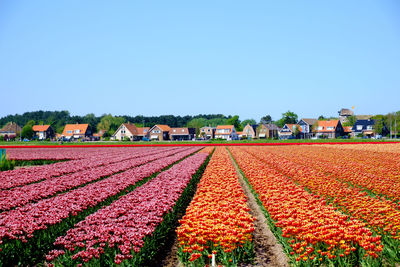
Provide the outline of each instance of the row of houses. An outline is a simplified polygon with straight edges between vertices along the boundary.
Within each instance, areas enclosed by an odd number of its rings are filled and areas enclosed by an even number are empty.
[[[376,136],[375,127],[376,121],[372,119],[360,119],[355,122],[353,126],[343,126],[341,120],[328,120],[306,119],[302,119],[296,124],[285,124],[279,132],[280,139],[285,139],[300,138],[304,139],[313,138],[337,138],[342,136],[357,137],[366,137],[370,138]],[[383,122],[382,135],[388,135],[389,131]]]
[[[241,132],[237,131],[233,125],[220,125],[216,127],[204,127],[200,128],[199,135],[196,137],[196,129],[184,127],[176,128],[165,125],[155,125],[152,127],[138,127],[132,123],[122,123],[110,139],[116,140],[128,140],[132,141],[151,140],[165,141],[170,140],[174,141],[179,140],[192,140],[197,138],[206,139],[222,139],[229,140],[274,138],[285,139],[302,138],[300,139],[321,138],[337,138],[341,136],[360,136],[373,137],[375,134],[374,128],[375,124],[375,120],[371,119],[363,119],[357,120],[353,126],[342,126],[342,120],[321,120],[306,118],[302,118],[295,124],[285,124],[281,129],[276,125],[271,123],[267,124],[266,123],[253,125],[247,124]],[[66,124],[62,134],[56,134],[50,125],[34,125],[33,130],[37,139],[41,140],[50,139],[74,140],[78,139],[97,140],[101,139],[105,131],[100,131],[97,133],[92,133],[88,124]],[[14,123],[9,123],[0,130],[0,135],[12,140],[21,133],[21,127]],[[388,134],[388,130],[384,124],[382,131],[384,135]]]

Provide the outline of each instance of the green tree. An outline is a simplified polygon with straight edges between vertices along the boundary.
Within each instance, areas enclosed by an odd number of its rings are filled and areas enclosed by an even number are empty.
[[[243,128],[248,124],[253,125],[257,124],[255,120],[253,119],[247,119],[241,122],[242,129]]]
[[[204,118],[194,118],[187,123],[187,127],[190,128],[195,128],[196,130],[196,136],[198,136],[200,132],[200,128],[201,128],[207,125],[207,120]]]
[[[206,126],[216,127],[216,126],[220,125],[224,125],[228,124],[226,118],[211,118],[213,119],[208,119],[207,122]]]
[[[242,131],[243,128],[242,127],[240,122],[239,117],[240,116],[236,115],[232,117],[227,120],[227,124],[230,125],[234,125],[234,126],[237,132],[238,131]]]
[[[32,139],[34,134],[33,127],[35,125],[35,121],[33,120],[31,120],[26,123],[26,125],[22,128],[21,133],[21,138],[23,138]]]
[[[105,130],[111,134],[113,134],[118,128],[121,124],[125,122],[125,118],[121,117],[115,117],[110,114],[104,114],[97,125],[97,130]]]
[[[286,124],[293,124],[297,123],[298,119],[298,115],[296,113],[289,111],[286,112],[282,114],[282,118],[275,123],[280,127],[282,127]]]
[[[356,116],[353,115],[348,117],[346,122],[342,124],[344,125],[342,126],[353,126],[355,124],[356,120]]]
[[[264,123],[265,124],[273,123],[272,122],[272,117],[269,115],[267,115],[265,116],[260,119],[260,124]]]
[[[325,120],[326,118],[322,115],[321,114],[318,118],[318,120]]]

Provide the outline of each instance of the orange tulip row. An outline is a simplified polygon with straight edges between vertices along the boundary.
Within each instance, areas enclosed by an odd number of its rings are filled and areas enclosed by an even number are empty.
[[[282,236],[280,239],[287,251],[294,265],[309,264],[323,264],[339,266],[356,265],[360,264],[354,261],[361,253],[361,261],[373,263],[380,262],[378,258],[382,250],[380,236],[372,236],[372,232],[367,228],[365,223],[342,214],[334,209],[331,205],[326,205],[326,201],[320,197],[309,193],[273,168],[267,165],[261,160],[246,152],[243,147],[231,147],[229,149],[254,190],[258,195],[273,223],[278,227],[275,233]]]
[[[397,209],[397,204],[392,201],[385,199],[372,197],[360,188],[350,186],[346,183],[340,181],[333,176],[308,166],[313,164],[309,161],[309,164],[300,164],[287,159],[282,156],[278,156],[272,153],[268,153],[265,149],[259,147],[255,148],[246,148],[245,150],[256,156],[271,167],[312,192],[325,198],[336,206],[342,212],[367,223],[370,229],[376,233],[384,236],[384,242],[390,250],[387,256],[390,260],[396,261],[400,261],[400,210]]]
[[[198,265],[203,266],[211,261],[212,254],[215,254],[217,262],[227,265],[234,265],[241,261],[251,258],[253,253],[252,232],[254,231],[253,218],[248,212],[249,210],[246,203],[247,199],[239,183],[237,174],[225,147],[217,147],[204,173],[198,186],[196,194],[186,211],[186,215],[179,221],[180,225],[177,230],[179,246],[179,256],[181,261],[186,265]]]
[[[373,153],[351,150],[330,149],[322,147],[292,147],[289,152],[288,148],[267,149],[267,151],[286,158],[297,163],[303,164],[334,175],[340,180],[351,183],[353,185],[358,186],[375,194],[385,196],[397,202],[400,200],[400,163],[396,164],[389,159],[382,153]]]

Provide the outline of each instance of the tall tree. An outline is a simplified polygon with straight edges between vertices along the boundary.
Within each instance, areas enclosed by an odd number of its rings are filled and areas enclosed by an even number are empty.
[[[293,124],[297,123],[298,119],[298,115],[295,113],[290,111],[286,111],[288,112],[283,113],[281,119],[277,121],[277,125],[280,127],[282,127],[286,124]]]
[[[34,124],[35,126],[35,121],[33,120],[31,120],[26,123],[26,125],[22,128],[21,133],[21,138],[25,138],[29,139],[33,138],[34,133],[33,128]]]
[[[272,117],[269,115],[267,115],[263,117],[260,119],[260,124],[265,123],[263,124],[268,124],[272,122]]]
[[[227,120],[227,124],[230,125],[234,125],[235,129],[238,131],[242,131],[243,128],[242,127],[240,122],[239,117],[240,116],[236,115],[232,117]]]

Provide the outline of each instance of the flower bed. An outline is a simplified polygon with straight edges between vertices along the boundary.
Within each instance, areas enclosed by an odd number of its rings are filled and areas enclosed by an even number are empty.
[[[195,152],[199,148],[192,148],[168,157],[159,159],[119,174],[114,175],[108,178],[48,199],[6,212],[1,213],[0,222],[0,263],[7,265],[14,264],[19,261],[27,265],[31,265],[43,256],[51,247],[56,237],[63,234],[76,223],[95,211],[104,206],[109,204],[118,197],[131,191],[151,178],[151,176],[177,161]]]
[[[206,153],[197,153],[163,172],[149,182],[117,200],[110,205],[89,216],[69,230],[66,235],[57,239],[55,244],[64,250],[53,250],[47,255],[47,260],[52,261],[56,264],[69,265],[90,262],[89,264],[112,264],[111,260],[118,264],[123,262],[135,266],[139,266],[143,256],[151,257],[159,244],[150,240],[155,236],[161,240],[165,229],[162,231],[157,227],[165,221],[169,223],[174,220],[167,215],[173,212],[177,202],[182,198],[187,198],[185,190],[193,176],[208,156]],[[163,227],[168,226],[165,222]],[[140,253],[142,249],[146,250]]]
[[[368,193],[357,187],[353,187],[346,183],[338,180],[333,175],[327,175],[323,172],[294,162],[270,153],[266,154],[259,154],[253,150],[253,155],[257,155],[262,161],[300,185],[315,194],[323,197],[329,202],[333,204],[343,213],[367,223],[368,227],[375,233],[381,235],[384,246],[383,254],[390,263],[400,262],[400,210],[398,210],[398,204],[383,198],[378,198],[368,195]]]
[[[212,253],[216,255],[216,261],[228,266],[235,265],[242,261],[249,261],[254,255],[252,239],[252,233],[254,230],[253,221],[246,203],[247,199],[239,183],[237,175],[228,153],[224,147],[217,147],[200,181],[195,197],[186,211],[186,214],[180,222],[180,226],[177,230],[179,246],[179,258],[185,265],[202,266],[211,262]]]
[[[146,163],[159,158],[168,156],[178,152],[190,149],[189,147],[176,150],[162,151],[156,154],[146,155],[142,157],[131,157],[119,162],[92,168],[82,171],[45,180],[39,183],[30,184],[28,185],[7,190],[0,191],[0,211],[5,211],[15,207],[20,207],[30,202],[32,202],[49,197],[57,193],[63,192],[86,184],[111,175]]]
[[[308,193],[302,187],[295,184],[277,171],[266,164],[262,161],[238,148],[230,148],[230,150],[264,208],[265,214],[274,233],[283,245],[293,264],[302,266],[319,265],[347,266],[356,265],[381,264],[381,259],[377,258],[381,255],[382,248],[379,236],[372,236],[372,232],[367,228],[365,223],[351,218],[336,211],[332,206],[326,205],[326,201],[322,198]]]

